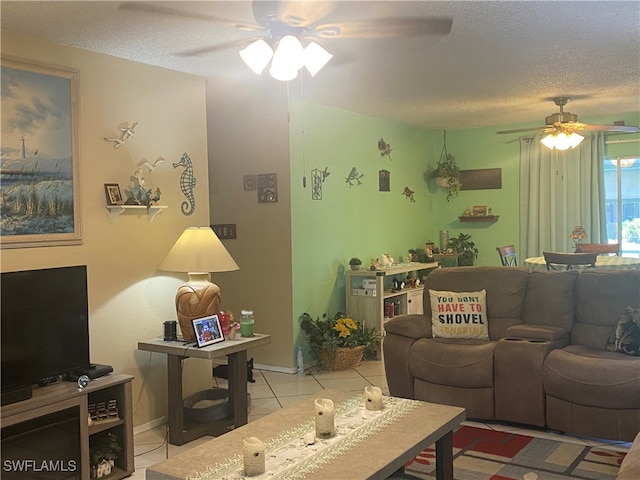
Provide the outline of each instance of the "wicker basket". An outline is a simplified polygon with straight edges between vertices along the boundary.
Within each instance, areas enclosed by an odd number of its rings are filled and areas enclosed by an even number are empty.
[[[334,351],[320,351],[319,360],[322,367],[328,370],[341,370],[358,366],[360,365],[363,356],[364,346],[360,346],[353,348],[338,348]]]

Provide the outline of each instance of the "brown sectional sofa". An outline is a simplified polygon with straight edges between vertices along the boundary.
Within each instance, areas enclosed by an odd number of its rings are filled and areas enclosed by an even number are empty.
[[[465,407],[469,418],[506,421],[544,427],[591,437],[632,441],[640,429],[640,357],[605,350],[608,338],[626,306],[640,308],[640,270],[616,270],[594,269],[560,272],[530,271],[519,267],[459,267],[435,270],[426,277],[423,296],[424,314],[399,316],[386,322],[383,346],[386,375],[391,395]],[[489,340],[438,338],[432,337],[429,289],[440,291],[471,292],[487,290],[486,313],[489,330]]]

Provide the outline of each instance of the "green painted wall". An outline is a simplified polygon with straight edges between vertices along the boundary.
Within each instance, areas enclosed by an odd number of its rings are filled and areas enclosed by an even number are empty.
[[[369,117],[305,102],[303,112],[300,103],[291,102],[291,184],[294,341],[299,335],[298,317],[305,311],[316,317],[325,313],[332,315],[345,308],[344,285],[344,269],[351,257],[358,256],[366,267],[372,257],[380,257],[382,253],[389,253],[397,260],[404,259],[409,248],[423,248],[437,213],[439,199],[430,193],[423,177],[436,136],[431,132],[377,118]],[[322,185],[322,200],[312,200],[312,169],[325,170],[331,172]],[[390,171],[390,192],[379,192],[378,172],[383,169]],[[363,177],[361,186],[349,186],[346,180],[353,166]],[[381,137],[392,146],[391,158],[381,156],[377,145]],[[414,191],[412,203],[403,193],[405,186]],[[307,187],[303,188],[303,175],[307,180]]]
[[[389,252],[396,260],[404,260],[408,248],[422,248],[427,240],[438,244],[439,230],[448,230],[450,238],[463,232],[471,235],[479,251],[476,265],[500,265],[495,247],[513,243],[519,249],[519,143],[517,135],[497,135],[496,130],[537,127],[540,122],[451,131],[447,131],[447,149],[462,169],[500,168],[502,172],[502,189],[462,191],[448,202],[444,191],[436,187],[431,180],[425,182],[424,175],[439,159],[443,144],[443,131],[428,131],[378,118],[369,117],[324,106],[292,101],[290,107],[291,207],[294,353],[296,344],[306,345],[304,334],[300,332],[298,318],[305,311],[314,316],[334,313],[345,308],[344,271],[351,256],[361,257],[366,268],[371,258]],[[495,223],[461,223],[458,218],[466,208],[486,204],[501,218]],[[638,125],[640,121],[638,113],[605,117],[580,119],[589,123],[611,124],[615,120],[625,120],[627,124]],[[330,172],[322,185],[322,200],[312,200],[312,169]],[[378,191],[378,171],[383,169],[391,171],[391,192]],[[349,186],[345,179],[354,166],[362,176],[362,186]],[[377,144],[380,137],[392,146],[391,159],[380,155]],[[402,194],[405,185],[414,191],[414,203]],[[306,189],[302,186],[306,176]]]

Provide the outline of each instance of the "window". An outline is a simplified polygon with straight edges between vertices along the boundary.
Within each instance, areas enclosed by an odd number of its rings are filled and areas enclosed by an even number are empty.
[[[621,243],[621,255],[640,257],[640,159],[636,156],[622,156],[620,157],[609,157],[604,160],[606,225],[608,243]]]

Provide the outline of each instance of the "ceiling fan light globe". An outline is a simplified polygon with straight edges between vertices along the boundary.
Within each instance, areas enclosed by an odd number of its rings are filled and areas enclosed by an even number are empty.
[[[288,81],[292,80],[296,78],[298,74],[298,69],[292,68],[286,62],[278,62],[274,56],[269,72],[272,77],[277,80],[282,81]]]
[[[304,49],[299,39],[292,35],[285,35],[279,42],[273,57],[273,62],[277,62],[283,65],[286,61],[287,68],[298,70],[304,66]]]
[[[576,148],[584,139],[584,137],[574,132],[572,132],[569,136],[568,138],[570,143],[570,147],[572,148]]]
[[[541,143],[546,147],[552,150],[555,148],[555,135],[553,134],[549,134],[541,139]]]
[[[239,55],[248,67],[258,75],[261,75],[264,69],[268,64],[274,54],[272,49],[265,40],[261,39],[254,42],[245,48],[239,51]]]
[[[315,42],[311,42],[304,50],[304,65],[313,78],[334,56]]]
[[[557,134],[555,138],[555,143],[554,145],[557,150],[559,150],[563,151],[569,149],[571,146],[571,142],[568,135],[566,133],[562,132],[558,134]]]

